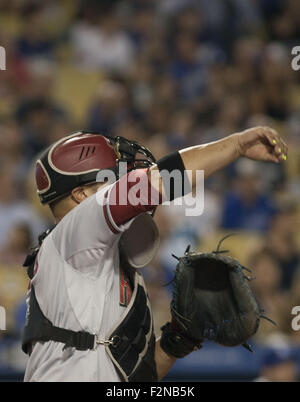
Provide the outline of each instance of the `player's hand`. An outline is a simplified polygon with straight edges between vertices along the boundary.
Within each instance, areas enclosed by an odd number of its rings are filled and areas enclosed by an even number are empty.
[[[259,161],[268,161],[278,163],[287,160],[288,148],[287,144],[280,138],[278,133],[274,129],[267,127],[256,127],[244,131],[237,134],[238,140],[238,150],[241,156],[247,157],[247,158]]]

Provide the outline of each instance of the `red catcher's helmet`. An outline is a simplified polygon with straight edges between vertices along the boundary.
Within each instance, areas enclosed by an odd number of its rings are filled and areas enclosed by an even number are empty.
[[[47,149],[36,163],[36,175],[37,191],[42,204],[50,203],[68,194],[76,187],[87,184],[96,182],[98,172],[105,169],[115,170],[117,175],[117,169],[119,161],[124,161],[128,162],[130,169],[147,167],[156,162],[150,151],[143,147],[134,141],[129,141],[122,137],[113,138],[98,134],[94,134],[86,132],[78,132],[61,139]],[[148,159],[136,159],[136,153],[143,154]]]

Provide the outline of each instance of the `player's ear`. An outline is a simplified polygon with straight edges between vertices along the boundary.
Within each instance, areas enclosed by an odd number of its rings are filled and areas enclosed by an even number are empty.
[[[87,198],[84,187],[75,187],[71,192],[71,199],[78,204],[80,204],[83,200]]]

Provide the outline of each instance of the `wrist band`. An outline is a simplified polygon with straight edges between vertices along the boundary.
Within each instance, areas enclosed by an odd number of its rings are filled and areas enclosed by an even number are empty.
[[[183,162],[180,153],[177,151],[173,153],[164,157],[157,162],[158,169],[159,169],[162,180],[163,186],[166,193],[167,200],[171,201],[177,198],[184,196],[192,191],[192,187]]]

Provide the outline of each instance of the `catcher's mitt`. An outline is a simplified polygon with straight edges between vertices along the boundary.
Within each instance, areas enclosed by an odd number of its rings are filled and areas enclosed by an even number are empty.
[[[268,318],[263,316],[250,287],[248,282],[252,279],[245,275],[245,271],[252,272],[230,257],[221,254],[227,251],[219,251],[220,243],[216,252],[204,253],[189,252],[189,246],[182,258],[176,257],[179,261],[175,271],[173,297],[171,304],[172,322],[162,327],[161,347],[168,354],[177,357],[183,357],[192,351],[200,348],[203,340],[212,340],[224,346],[233,346],[242,345],[251,351],[250,346],[245,342],[257,332],[260,322],[260,318]]]

